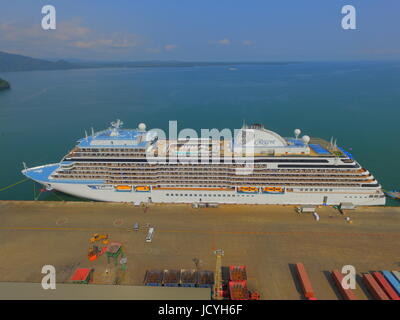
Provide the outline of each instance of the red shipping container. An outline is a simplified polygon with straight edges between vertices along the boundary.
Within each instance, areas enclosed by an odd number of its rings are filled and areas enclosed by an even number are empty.
[[[231,265],[229,268],[230,277],[230,281],[242,281],[247,280],[246,266],[239,266]]]
[[[230,296],[231,300],[248,300],[249,298],[249,292],[247,288],[247,284],[246,281],[229,281],[229,288]]]
[[[371,274],[363,274],[363,280],[368,289],[375,299],[380,300],[390,300],[389,298],[383,290],[376,281]]]
[[[379,272],[373,272],[372,274],[378,283],[380,285],[391,300],[400,300],[400,298],[392,287],[387,281],[383,275]]]
[[[304,265],[301,263],[296,263],[295,268],[296,266],[297,273],[302,286],[302,287],[305,297],[310,298],[315,298],[314,290],[313,289],[310,281],[305,269]]]
[[[356,295],[355,294],[351,289],[347,289],[343,288],[342,283],[343,278],[343,274],[341,273],[337,270],[333,270],[331,274],[334,281],[337,287],[345,300],[358,300]]]

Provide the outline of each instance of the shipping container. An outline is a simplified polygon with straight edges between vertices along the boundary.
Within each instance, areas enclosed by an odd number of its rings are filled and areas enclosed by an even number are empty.
[[[345,300],[357,300],[357,297],[354,292],[350,289],[346,289],[342,286],[343,274],[341,273],[337,270],[333,270],[331,273],[333,280],[335,284],[340,292],[342,296]]]
[[[180,276],[180,285],[183,287],[195,287],[198,281],[198,274],[196,270],[192,269],[189,270],[185,269],[181,269]]]
[[[389,298],[371,274],[365,274],[361,275],[363,276],[363,281],[371,295],[377,300],[390,300]]]
[[[162,282],[164,286],[171,287],[175,287],[179,286],[180,280],[180,271],[178,270],[164,270],[163,275],[163,280]]]
[[[246,281],[247,279],[247,277],[246,266],[239,266],[231,265],[229,268],[229,277],[230,281]]]
[[[200,271],[198,271],[198,287],[211,288],[213,288],[212,287],[214,283],[214,274],[212,271],[202,270]]]
[[[303,291],[305,297],[308,298],[315,298],[314,290],[313,289],[307,273],[306,272],[304,265],[301,263],[296,263],[295,265],[298,277],[300,281]]]
[[[382,273],[385,277],[387,281],[388,281],[399,296],[400,296],[400,283],[394,275],[389,271],[385,270],[386,271],[382,271]]]
[[[248,300],[249,298],[249,291],[247,287],[247,282],[245,281],[229,281],[229,291],[230,299],[233,300]]]
[[[375,279],[387,295],[391,300],[400,300],[400,298],[397,294],[396,292],[385,278],[384,275],[379,272],[373,272],[372,274]]]
[[[144,282],[145,286],[160,286],[162,285],[163,271],[159,270],[147,270],[145,276]]]

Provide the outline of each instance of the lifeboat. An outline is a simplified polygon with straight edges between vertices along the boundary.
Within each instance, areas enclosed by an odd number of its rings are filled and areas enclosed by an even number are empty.
[[[124,185],[118,185],[120,186],[115,186],[115,190],[119,192],[131,192],[132,190],[132,186]]]
[[[136,192],[150,192],[150,187],[148,186],[136,186],[135,189]]]
[[[285,192],[284,188],[280,187],[265,187],[262,192],[264,193],[275,194],[283,194]]]
[[[258,191],[259,191],[257,187],[239,187],[238,190],[239,193],[258,193]]]

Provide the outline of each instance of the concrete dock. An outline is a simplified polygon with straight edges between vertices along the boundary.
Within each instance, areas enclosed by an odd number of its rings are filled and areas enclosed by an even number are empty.
[[[400,270],[400,257],[398,247],[400,240],[400,207],[367,207],[349,211],[343,215],[333,208],[320,206],[317,210],[321,220],[316,221],[312,214],[298,214],[294,206],[224,205],[217,208],[192,209],[190,205],[150,205],[147,209],[124,203],[14,201],[0,201],[0,251],[2,255],[0,267],[0,282],[42,282],[42,265],[53,265],[57,272],[57,283],[68,283],[73,271],[79,267],[91,267],[95,268],[93,284],[108,284],[141,286],[147,269],[186,269],[215,270],[215,260],[213,250],[221,248],[225,253],[222,262],[223,267],[235,264],[247,266],[248,285],[251,290],[257,290],[263,299],[302,299],[301,289],[294,276],[292,263],[303,262],[318,299],[339,299],[338,291],[334,287],[328,272],[346,265],[353,265],[358,273],[380,270]],[[88,260],[87,253],[90,246],[89,239],[94,233],[109,234],[110,238],[123,244],[123,251],[128,260],[126,271],[107,263],[107,258],[103,255],[93,262]],[[361,300],[369,297],[359,280],[355,292]],[[149,225],[155,228],[153,241],[146,244],[145,239]],[[139,222],[139,231],[132,230],[135,222]],[[351,223],[345,220],[346,216],[351,218]]]

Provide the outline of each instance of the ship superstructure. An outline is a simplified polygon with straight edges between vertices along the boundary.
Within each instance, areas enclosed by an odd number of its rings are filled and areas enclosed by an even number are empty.
[[[244,204],[296,204],[337,205],[344,202],[350,202],[356,205],[385,205],[385,197],[380,185],[370,172],[364,168],[347,152],[332,142],[306,136],[299,138],[300,130],[296,129],[294,138],[283,138],[278,134],[259,125],[244,126],[236,132],[232,140],[207,138],[191,139],[185,138],[163,139],[146,130],[146,126],[142,123],[135,129],[122,129],[122,121],[116,121],[109,129],[98,132],[79,140],[77,145],[58,163],[31,168],[23,170],[23,175],[52,189],[90,200],[141,203],[145,202],[168,203],[194,203],[198,202]]]

